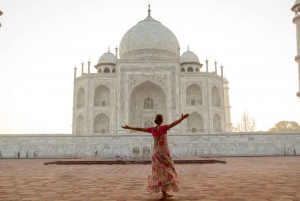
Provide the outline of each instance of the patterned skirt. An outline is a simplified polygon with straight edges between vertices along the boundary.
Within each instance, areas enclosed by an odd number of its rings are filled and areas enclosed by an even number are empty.
[[[159,151],[154,151],[152,158],[152,168],[151,173],[148,177],[147,182],[147,189],[149,193],[154,193],[152,192],[158,193],[162,191],[171,191],[176,192],[180,190],[179,184],[179,180],[178,175],[174,167],[174,163],[169,151],[162,153],[161,150],[157,150]]]

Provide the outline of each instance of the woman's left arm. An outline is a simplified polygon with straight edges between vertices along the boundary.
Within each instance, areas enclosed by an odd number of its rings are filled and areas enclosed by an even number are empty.
[[[145,128],[135,127],[131,127],[127,125],[121,127],[124,129],[128,129],[138,131],[147,132],[149,131]]]

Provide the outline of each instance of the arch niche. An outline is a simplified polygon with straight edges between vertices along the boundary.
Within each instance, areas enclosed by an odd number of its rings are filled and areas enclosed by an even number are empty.
[[[221,105],[220,94],[219,90],[215,85],[212,89],[212,105],[216,107],[220,107]]]
[[[83,134],[84,132],[84,119],[82,115],[79,115],[76,120],[76,134]]]
[[[154,122],[150,120],[146,120],[144,123],[144,128],[146,128],[154,126]]]
[[[139,153],[139,147],[135,146],[134,148],[133,146],[133,151],[131,152],[135,155],[138,155]]]
[[[105,114],[101,113],[97,115],[94,119],[94,133],[104,133],[109,132],[110,128],[110,122],[109,117]]]
[[[95,91],[94,102],[94,106],[110,106],[110,90],[107,86],[101,85],[97,87]]]
[[[146,146],[144,147],[143,148],[143,154],[150,154],[150,147]]]
[[[202,105],[202,92],[200,86],[196,84],[192,84],[188,86],[186,90],[186,104],[190,106],[191,105]]]
[[[167,122],[167,110],[166,97],[165,93],[162,88],[158,85],[148,80],[133,88],[130,95],[129,108],[129,121],[130,125],[138,127],[143,127],[146,125],[151,125],[151,122],[149,122],[149,119],[154,120],[156,114],[162,114],[164,117],[164,122]]]
[[[192,67],[188,67],[187,72],[193,72],[194,71]]]
[[[190,132],[202,132],[203,130],[203,121],[202,117],[199,113],[195,112],[194,112],[190,114],[189,118],[187,118],[187,131]]]
[[[216,131],[222,131],[221,118],[219,114],[215,114],[213,118],[213,130]]]
[[[77,95],[77,107],[76,107],[77,109],[82,108],[84,107],[85,103],[85,91],[82,87],[78,90]]]

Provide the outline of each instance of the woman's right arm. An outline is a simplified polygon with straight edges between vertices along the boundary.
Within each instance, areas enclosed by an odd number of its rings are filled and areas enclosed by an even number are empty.
[[[170,129],[178,124],[189,116],[189,114],[185,114],[185,115],[182,114],[180,119],[179,119],[168,125],[168,129]]]
[[[145,128],[135,127],[131,127],[127,125],[121,127],[124,129],[128,129],[138,131],[147,132],[149,131]]]

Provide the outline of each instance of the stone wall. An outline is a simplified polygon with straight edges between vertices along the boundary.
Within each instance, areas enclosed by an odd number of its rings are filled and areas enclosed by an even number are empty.
[[[76,155],[89,155],[93,156],[97,150],[97,155],[133,155],[133,149],[139,150],[139,155],[146,154],[148,149],[152,154],[153,144],[153,140],[151,135],[142,133],[138,134],[131,134],[128,133],[124,134],[87,135],[81,136],[77,136],[69,134],[25,135],[0,135],[0,149],[3,157],[13,157],[18,151],[24,158],[28,150],[29,157],[33,157],[34,150],[38,152],[38,157],[59,156],[69,154]],[[194,154],[197,150],[197,155],[205,154],[235,156],[247,156],[270,155],[283,155],[285,150],[288,154],[292,155],[295,149],[297,154],[300,154],[300,133],[222,133],[182,134],[170,133],[168,136],[169,147],[173,156]]]

